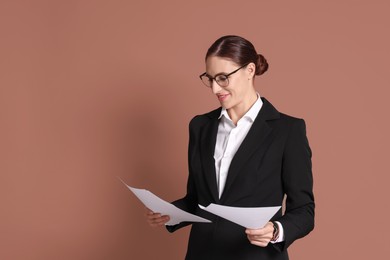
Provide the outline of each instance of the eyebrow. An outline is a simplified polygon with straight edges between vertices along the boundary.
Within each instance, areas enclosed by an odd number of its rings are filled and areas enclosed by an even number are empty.
[[[229,73],[224,72],[220,72],[214,75],[216,76],[213,77],[206,72],[205,75],[210,78],[214,78],[220,75],[226,75]]]

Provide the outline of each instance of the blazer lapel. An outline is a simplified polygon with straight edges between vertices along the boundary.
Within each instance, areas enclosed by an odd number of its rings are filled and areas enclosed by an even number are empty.
[[[218,191],[216,177],[215,165],[214,154],[216,142],[216,138],[218,130],[218,117],[220,114],[221,109],[217,109],[209,114],[210,120],[203,128],[201,132],[201,158],[203,167],[203,171],[209,189],[215,202],[218,203],[219,199]]]
[[[252,126],[244,140],[234,156],[230,165],[226,182],[224,190],[220,200],[225,200],[225,197],[229,195],[229,189],[233,183],[235,179],[239,174],[241,169],[254,152],[258,150],[267,138],[269,138],[272,131],[272,128],[268,125],[267,120],[276,119],[280,117],[279,113],[272,105],[268,100],[262,97],[263,105],[256,118]],[[215,147],[215,141],[214,144]]]

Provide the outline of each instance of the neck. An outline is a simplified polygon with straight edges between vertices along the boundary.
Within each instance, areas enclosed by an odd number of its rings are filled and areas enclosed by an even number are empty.
[[[256,101],[258,97],[256,93],[253,89],[253,93],[252,90],[248,95],[244,100],[244,101],[231,108],[227,110],[227,112],[230,118],[235,125],[237,125],[237,122],[246,114]]]

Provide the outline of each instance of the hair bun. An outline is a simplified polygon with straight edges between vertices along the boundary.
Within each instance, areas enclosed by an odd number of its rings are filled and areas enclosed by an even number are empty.
[[[263,55],[259,54],[258,55],[256,66],[256,75],[261,75],[267,71],[269,66],[267,62],[267,61]]]

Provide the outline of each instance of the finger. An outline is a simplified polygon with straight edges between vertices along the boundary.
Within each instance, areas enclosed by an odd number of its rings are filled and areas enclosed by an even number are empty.
[[[156,221],[152,221],[148,223],[150,224],[149,225],[153,227],[155,227],[160,226],[164,224],[164,222]]]
[[[157,227],[162,226],[165,224],[163,223],[151,223],[150,226],[153,227]]]
[[[267,238],[263,238],[253,237],[248,236],[248,241],[249,239],[250,243],[258,246],[267,246],[270,241],[271,240]]]
[[[147,218],[151,220],[161,218],[162,217],[161,213],[155,213],[147,215]]]
[[[146,206],[145,209],[145,213],[148,215],[155,213],[154,212],[148,208]]]
[[[147,221],[150,223],[155,223],[161,216],[158,214],[154,214],[152,215],[148,215],[147,217]]]
[[[268,242],[264,242],[254,241],[250,241],[251,244],[261,247],[266,247],[268,244]]]
[[[162,222],[162,219],[164,219],[160,217],[158,218],[148,218],[147,220],[148,222],[153,224],[156,223]]]
[[[155,224],[151,224],[149,225],[153,228],[159,227],[163,225],[163,223],[153,223]]]
[[[164,226],[166,222],[165,220],[164,222],[160,222],[150,223],[149,225],[152,227],[157,227]]]
[[[145,215],[147,218],[156,218],[161,216],[161,214],[159,213],[155,213],[151,211],[150,212],[146,212]]]
[[[152,213],[154,214],[150,214],[149,217],[150,218],[154,219],[162,217],[161,216],[161,214],[159,213]]]
[[[245,230],[246,234],[250,235],[254,235],[261,236],[265,234],[266,232],[267,231],[263,228],[259,228],[261,229],[247,229]]]
[[[249,240],[260,241],[270,241],[272,238],[272,236],[270,235],[259,236],[255,235],[247,235]]]
[[[267,241],[268,239],[267,237],[259,236],[247,235],[248,239],[251,241]]]
[[[165,215],[164,216],[160,216],[162,217],[148,219],[148,221],[149,225],[153,227],[160,226],[161,226],[168,222],[170,218],[168,217],[170,216]]]
[[[155,222],[158,223],[167,223],[165,222],[169,221],[169,216],[165,215],[163,216],[162,216],[159,218],[155,219]]]
[[[273,237],[269,235],[263,236],[251,235],[247,235],[247,238],[251,241],[265,242],[269,242],[272,238]]]

